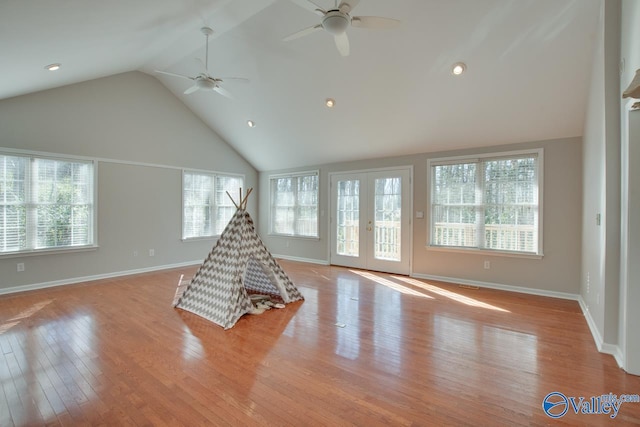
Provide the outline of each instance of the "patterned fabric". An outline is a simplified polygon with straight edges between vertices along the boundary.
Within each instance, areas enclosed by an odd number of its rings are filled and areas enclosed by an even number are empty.
[[[250,311],[253,307],[247,291],[279,295],[285,303],[304,299],[284,271],[269,252],[257,233],[250,215],[243,209],[238,209],[204,262],[199,269],[175,306],[203,317],[227,329],[231,328],[241,316]]]

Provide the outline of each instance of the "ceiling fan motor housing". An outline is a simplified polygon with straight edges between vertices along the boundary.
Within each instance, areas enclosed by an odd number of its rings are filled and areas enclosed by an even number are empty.
[[[322,25],[325,30],[334,36],[343,34],[349,26],[350,20],[349,15],[344,13],[337,10],[331,10],[333,11],[328,11],[322,21]]]
[[[195,80],[195,84],[199,89],[204,90],[212,90],[216,87],[216,83],[214,80],[207,78],[198,78]]]

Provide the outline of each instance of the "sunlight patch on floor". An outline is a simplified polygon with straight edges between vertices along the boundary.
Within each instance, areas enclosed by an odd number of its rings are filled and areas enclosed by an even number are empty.
[[[510,311],[472,298],[467,296],[456,293],[412,278],[397,276],[393,276],[393,278],[423,289],[425,290],[467,305],[504,312],[510,312]]]
[[[434,298],[431,296],[398,283],[389,280],[372,273],[364,271],[352,270],[348,270],[355,274],[375,282],[396,291],[406,294],[423,298],[432,299]]]
[[[197,360],[201,360],[206,354],[202,345],[200,339],[192,334],[190,329],[185,325],[183,328],[183,337],[182,352],[184,361]]]
[[[7,320],[0,325],[0,336],[6,332],[18,324],[23,320],[28,318],[52,302],[54,300],[47,300],[33,305],[33,306],[21,312],[15,316]]]

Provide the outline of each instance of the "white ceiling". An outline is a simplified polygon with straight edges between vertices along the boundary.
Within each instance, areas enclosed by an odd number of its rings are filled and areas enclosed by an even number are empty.
[[[322,31],[285,43],[281,38],[320,21],[307,0],[4,0],[0,2],[0,99],[138,69],[153,75],[259,170],[271,170],[341,161],[576,136],[582,134],[589,84],[592,56],[601,0],[362,0],[352,14],[391,17],[402,21],[398,29],[375,31],[350,27],[351,56],[341,58],[330,35]],[[206,24],[216,31],[210,41],[209,69],[214,76],[247,77],[250,84],[227,81],[224,87],[235,95],[233,101],[213,92],[197,92],[187,96],[181,94],[192,82],[152,72],[157,69],[195,76],[202,68],[194,58],[204,58],[204,38],[199,29]],[[458,78],[449,73],[452,63],[464,61],[469,70]],[[64,64],[58,72],[45,71],[44,66],[55,61]],[[323,106],[327,96],[337,99],[333,110]],[[334,0],[314,0],[329,9]],[[250,118],[258,125],[251,129],[245,123]]]

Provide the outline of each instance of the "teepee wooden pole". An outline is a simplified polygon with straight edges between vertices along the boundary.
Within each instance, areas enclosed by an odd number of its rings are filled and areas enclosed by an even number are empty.
[[[249,188],[245,196],[242,200],[240,204],[241,209],[245,210],[248,202],[248,198],[251,193],[253,189],[254,188]]]
[[[246,206],[248,202],[248,198],[251,193],[253,189],[254,188],[249,188],[247,192],[244,197],[243,199],[242,194],[242,190],[240,187],[239,192],[239,201],[237,204],[235,201],[228,191],[226,191],[226,193],[231,200],[236,209],[240,209],[242,210],[246,209]]]
[[[226,193],[232,202],[233,204],[236,208],[237,209],[239,209],[239,207],[236,203],[233,198],[227,190]]]

